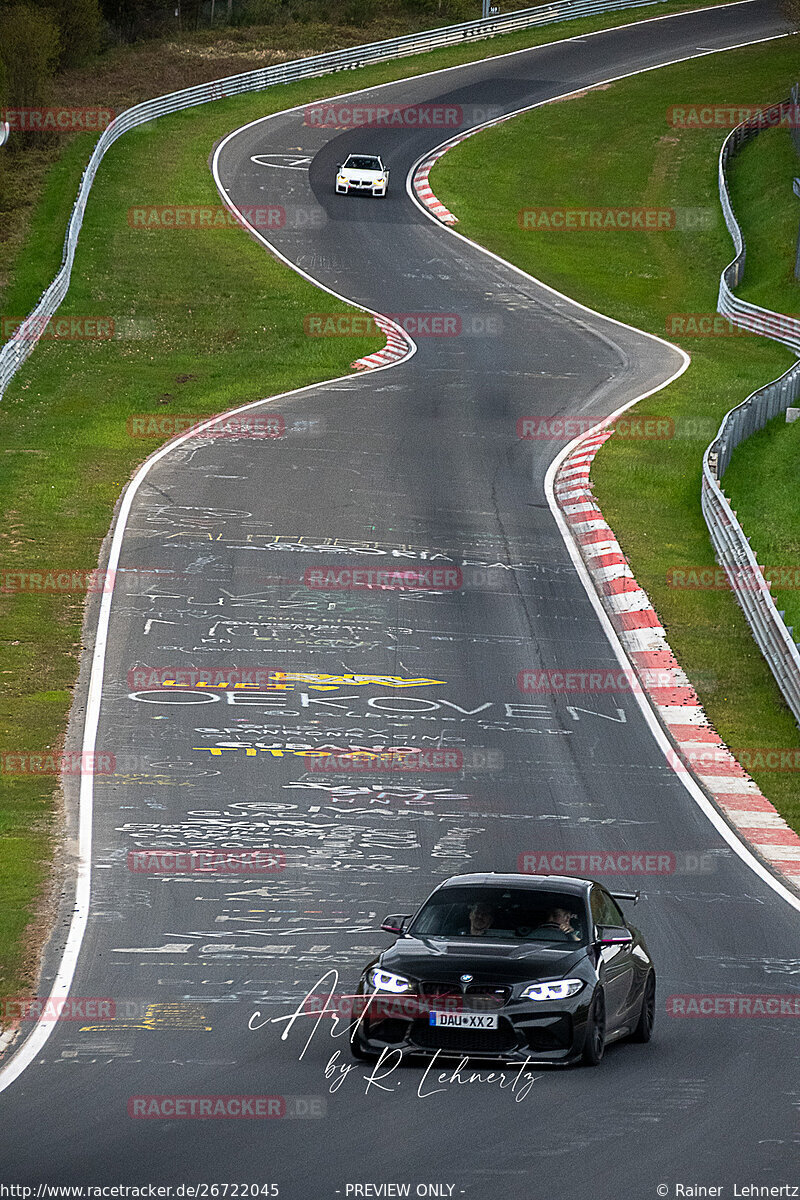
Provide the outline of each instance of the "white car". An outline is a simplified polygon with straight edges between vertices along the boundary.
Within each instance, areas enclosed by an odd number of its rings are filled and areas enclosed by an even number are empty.
[[[351,191],[369,191],[374,196],[386,196],[388,185],[389,172],[379,156],[351,154],[337,169],[335,192],[346,195]]]

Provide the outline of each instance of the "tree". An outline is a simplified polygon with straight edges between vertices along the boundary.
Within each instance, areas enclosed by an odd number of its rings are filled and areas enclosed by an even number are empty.
[[[180,0],[120,0],[100,0],[100,8],[103,15],[120,37],[127,41],[134,41],[141,36],[150,36],[165,29],[176,29],[175,9],[180,7]]]
[[[98,0],[47,0],[60,31],[60,44],[59,67],[63,69],[81,65],[98,52],[100,44],[101,16]]]
[[[52,76],[59,57],[59,33],[51,12],[46,9],[37,9],[25,3],[10,6],[2,11],[2,37],[0,41],[0,54],[6,74],[7,82],[6,94],[9,107],[28,107],[36,105],[43,97],[45,86]]]

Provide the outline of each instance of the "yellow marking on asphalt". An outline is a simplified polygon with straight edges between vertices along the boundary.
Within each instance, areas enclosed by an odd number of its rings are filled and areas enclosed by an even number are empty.
[[[165,1029],[185,1029],[211,1031],[212,1027],[207,1024],[203,1008],[197,1005],[174,1002],[175,1003],[152,1004],[147,1006],[144,1017],[139,1021],[119,1021],[115,1020],[100,1024],[81,1027],[80,1032],[132,1029],[160,1030]]]

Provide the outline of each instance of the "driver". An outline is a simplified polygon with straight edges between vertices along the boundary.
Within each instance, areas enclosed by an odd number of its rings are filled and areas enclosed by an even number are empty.
[[[494,921],[494,910],[490,905],[480,900],[469,909],[469,932],[471,936],[484,936],[492,926]]]
[[[542,928],[553,927],[558,929],[567,935],[569,940],[580,941],[580,934],[573,926],[574,914],[562,907],[555,907],[547,913],[544,920],[539,927]]]

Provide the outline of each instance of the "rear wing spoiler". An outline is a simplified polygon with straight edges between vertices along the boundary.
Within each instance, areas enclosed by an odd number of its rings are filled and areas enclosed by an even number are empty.
[[[634,892],[611,892],[610,894],[614,900],[631,902],[634,906],[638,903],[641,894],[639,889]]]

